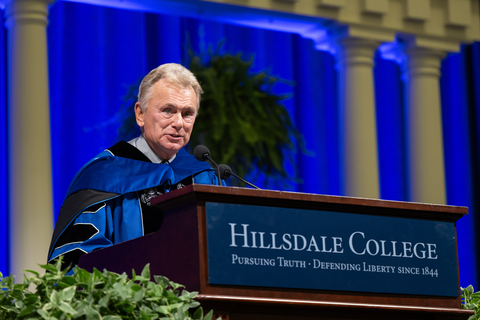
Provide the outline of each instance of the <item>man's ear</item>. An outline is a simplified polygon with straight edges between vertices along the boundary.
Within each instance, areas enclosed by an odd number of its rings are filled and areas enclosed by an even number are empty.
[[[137,124],[142,130],[144,126],[144,113],[141,108],[139,102],[137,102],[134,107],[135,115]]]

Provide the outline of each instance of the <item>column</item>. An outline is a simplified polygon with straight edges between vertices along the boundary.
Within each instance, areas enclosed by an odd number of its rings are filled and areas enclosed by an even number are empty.
[[[446,195],[443,142],[441,110],[439,83],[441,61],[445,54],[441,51],[416,47],[411,47],[406,50],[405,78],[406,82],[406,109],[408,154],[410,201],[440,204],[446,204]]]
[[[338,51],[339,86],[340,128],[344,194],[348,196],[371,198],[379,198],[379,179],[376,122],[374,85],[373,76],[373,56],[380,42],[375,41],[348,37],[340,40]]]
[[[22,269],[40,270],[37,264],[45,264],[53,227],[52,210],[52,191],[50,137],[49,97],[46,30],[49,0],[14,0],[6,5],[5,13],[8,32],[8,96],[9,190],[9,208],[10,262],[11,272],[21,281]]]

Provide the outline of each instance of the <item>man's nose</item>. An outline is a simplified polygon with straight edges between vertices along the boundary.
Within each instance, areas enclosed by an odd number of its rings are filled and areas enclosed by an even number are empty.
[[[183,119],[181,113],[175,113],[172,118],[172,127],[180,129],[183,125]]]

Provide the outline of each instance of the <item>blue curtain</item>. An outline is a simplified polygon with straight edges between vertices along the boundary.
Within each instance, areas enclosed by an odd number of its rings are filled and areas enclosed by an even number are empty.
[[[330,53],[314,50],[312,41],[293,34],[230,25],[217,22],[171,16],[137,12],[59,1],[51,7],[48,31],[50,69],[52,151],[55,217],[59,210],[67,188],[76,171],[93,156],[116,142],[121,116],[119,112],[126,89],[159,64],[169,62],[184,63],[187,59],[184,44],[189,41],[193,49],[198,52],[225,40],[222,51],[233,53],[242,52],[245,58],[254,57],[253,71],[267,70],[275,76],[295,82],[295,86],[280,83],[276,89],[278,93],[292,93],[292,97],[284,102],[293,120],[304,136],[309,154],[293,154],[302,183],[289,183],[288,190],[335,195],[342,195],[341,170],[339,166],[339,154],[337,100],[337,78],[334,58]],[[461,219],[457,227],[460,265],[461,285],[477,284],[475,247],[478,240],[473,229],[479,224],[477,220],[479,185],[480,98],[474,88],[480,88],[480,47],[477,43],[463,48],[461,54],[452,54],[443,61],[441,78],[448,203],[454,205],[462,205],[470,207],[470,215]],[[381,195],[383,199],[408,201],[403,90],[399,66],[376,55],[374,69],[377,109],[377,122]],[[6,226],[6,156],[0,156],[0,189],[0,196],[5,197],[0,206],[0,228]],[[6,232],[0,229],[0,272],[6,270],[7,244]],[[0,126],[0,149],[6,145],[5,126]],[[0,100],[1,121],[5,122],[5,102]],[[0,61],[0,75],[5,75],[4,62]],[[0,80],[0,91],[5,89],[4,76]],[[4,35],[0,35],[0,41],[4,47]],[[291,173],[296,169],[288,167]]]
[[[475,231],[480,222],[478,218],[479,210],[480,173],[479,149],[480,117],[480,98],[479,94],[480,82],[480,42],[475,44],[462,47],[462,54],[451,54],[443,60],[442,66],[441,89],[443,128],[444,139],[447,192],[447,201],[449,205],[469,206],[469,215],[460,219],[457,225],[458,249],[460,262],[461,284],[472,283],[478,283],[477,265],[479,256],[475,253],[479,239]]]
[[[7,142],[7,112],[6,81],[6,32],[3,23],[0,32],[0,271],[5,275],[9,275],[8,254],[9,256],[8,243],[8,170],[7,165],[8,161],[7,154],[8,147]],[[3,10],[0,10],[0,21],[3,21]]]
[[[310,155],[299,153],[297,157],[298,172],[303,181],[298,186],[297,191],[303,192],[336,195],[341,195],[342,186],[340,177],[339,144],[338,138],[337,89],[337,78],[334,57],[329,53],[313,49],[313,42],[294,36],[293,51],[290,59],[295,62],[293,78],[296,83],[293,101],[295,106],[294,111],[294,117],[298,128],[304,134],[307,148],[314,154]]]
[[[382,59],[377,51],[374,70],[377,125],[377,131],[381,198],[391,200],[408,201],[408,188],[407,181],[405,131],[404,114],[403,85],[400,68],[394,61]]]

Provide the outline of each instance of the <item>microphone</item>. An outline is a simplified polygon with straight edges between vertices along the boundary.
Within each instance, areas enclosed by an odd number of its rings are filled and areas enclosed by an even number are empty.
[[[194,148],[193,152],[193,156],[194,155],[196,159],[203,162],[208,160],[209,161],[215,166],[215,170],[218,180],[218,185],[221,186],[221,181],[219,167],[213,160],[210,156],[210,152],[208,148],[206,146],[202,145],[198,145]]]
[[[220,173],[221,180],[222,179],[227,179],[232,175],[246,184],[256,189],[261,190],[261,189],[245,180],[239,176],[232,172],[231,168],[227,165],[225,164],[221,164],[218,166]]]
[[[202,161],[202,162],[205,161],[209,160],[210,156],[210,152],[208,148],[206,146],[202,145],[198,145],[194,148],[193,153],[193,154],[197,160]]]

